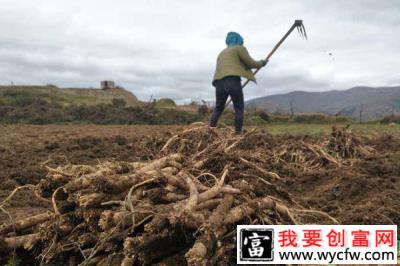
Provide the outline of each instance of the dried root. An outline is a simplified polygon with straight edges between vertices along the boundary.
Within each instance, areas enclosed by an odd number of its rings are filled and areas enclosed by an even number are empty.
[[[349,128],[345,128],[339,129],[335,127],[332,127],[332,132],[328,142],[325,144],[328,150],[334,155],[341,158],[351,158],[364,157],[368,157],[375,153],[374,149],[370,147],[363,145],[361,140],[353,134]]]
[[[166,262],[171,259],[192,265],[224,265],[234,262],[233,247],[228,236],[234,234],[236,225],[255,221],[284,224],[301,224],[312,216],[316,223],[340,223],[335,218],[321,211],[304,209],[284,189],[286,181],[294,171],[312,171],[326,165],[340,166],[347,157],[354,157],[365,153],[354,139],[335,133],[335,141],[325,146],[304,141],[275,143],[269,135],[254,130],[238,138],[228,129],[212,129],[205,125],[197,124],[169,139],[154,160],[142,162],[102,162],[95,166],[71,165],[48,168],[48,175],[39,186],[20,187],[15,191],[0,205],[3,209],[17,191],[23,188],[32,189],[38,196],[43,194],[41,189],[51,187],[51,194],[44,200],[52,202],[53,210],[48,212],[0,226],[0,237],[9,249],[18,248],[30,249],[35,246],[41,253],[42,264],[65,264],[65,258],[70,257],[74,264],[87,265],[112,261],[122,265],[147,265]]]

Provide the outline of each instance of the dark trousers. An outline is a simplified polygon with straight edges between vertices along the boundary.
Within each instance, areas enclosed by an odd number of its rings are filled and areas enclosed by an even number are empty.
[[[219,80],[217,80],[213,83],[216,89],[216,105],[210,119],[210,126],[214,128],[217,124],[218,120],[223,113],[228,96],[230,96],[232,100],[235,112],[235,128],[236,132],[241,132],[243,123],[244,115],[244,102],[243,93],[241,85],[241,78],[238,76],[229,76]]]

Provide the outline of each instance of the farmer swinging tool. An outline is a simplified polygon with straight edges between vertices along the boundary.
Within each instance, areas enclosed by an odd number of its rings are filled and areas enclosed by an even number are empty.
[[[265,60],[268,61],[270,61],[269,60],[275,52],[286,39],[292,32],[295,29],[297,29],[299,33],[302,38],[307,39],[307,36],[305,28],[302,20],[295,20],[294,24],[291,27],[288,31],[274,47],[270,53],[268,55]],[[249,78],[242,86],[243,89],[250,81]],[[254,71],[254,75],[256,75],[261,68],[259,68]],[[231,99],[227,102],[226,106],[230,105]]]

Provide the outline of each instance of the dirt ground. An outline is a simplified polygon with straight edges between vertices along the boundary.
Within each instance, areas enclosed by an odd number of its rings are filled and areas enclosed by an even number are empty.
[[[75,164],[96,164],[99,160],[132,161],[152,159],[151,155],[158,151],[169,137],[183,128],[183,126],[110,126],[88,125],[0,125],[0,200],[4,199],[16,187],[21,185],[38,183],[46,174],[45,164],[52,167],[68,163]],[[400,224],[400,139],[384,133],[369,137],[366,141],[380,152],[382,156],[356,162],[352,165],[297,177],[296,180],[288,179],[286,188],[302,202],[311,207],[323,210],[341,217],[344,223],[349,224],[379,222],[384,223],[393,222]],[[12,202],[8,210],[15,219],[19,217],[41,212],[46,207],[41,203],[31,199],[31,192],[27,191],[19,194]],[[0,214],[0,222],[9,218],[4,214]]]
[[[54,167],[65,164],[96,164],[100,161],[137,161],[152,159],[171,136],[182,129],[182,126],[112,126],[70,125],[34,126],[21,125],[9,126],[2,125],[0,129],[0,203],[17,186],[37,183],[47,174],[44,165]],[[324,211],[344,224],[400,224],[400,137],[384,133],[364,136],[358,132],[357,134],[363,145],[375,149],[372,155],[347,160],[344,165],[323,167],[317,171],[303,171],[296,173],[295,168],[288,171],[284,168],[270,167],[286,178],[276,184],[296,202],[307,208]],[[42,212],[51,206],[36,200],[31,192],[27,191],[18,194],[7,206],[7,211],[15,219]],[[297,135],[280,134],[272,136],[266,134],[247,142],[255,147],[275,148],[286,143],[320,143],[325,136],[303,134]],[[0,216],[0,225],[10,218],[3,212]]]
[[[0,125],[0,201],[7,197],[14,188],[21,185],[38,183],[46,174],[46,169],[42,166],[45,164],[51,167],[68,163],[77,164],[95,164],[99,161],[107,161],[111,160],[122,161],[146,160],[151,159],[151,154],[163,145],[163,140],[169,137],[182,126],[108,126],[86,125],[47,125],[43,126],[31,125]],[[14,219],[31,214],[41,213],[46,206],[41,203],[31,199],[32,192],[27,191],[19,193],[8,208],[8,210]],[[0,224],[8,217],[3,212],[0,216]]]

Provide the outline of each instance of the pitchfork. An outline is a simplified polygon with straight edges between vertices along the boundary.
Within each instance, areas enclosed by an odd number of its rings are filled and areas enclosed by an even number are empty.
[[[307,39],[307,36],[305,28],[302,20],[295,20],[294,24],[291,27],[288,31],[274,47],[271,52],[270,52],[266,58],[267,62],[275,52],[286,39],[292,32],[296,27],[299,33],[302,38]],[[242,86],[242,90],[250,81],[249,78]],[[261,68],[259,68],[255,70],[253,74],[256,75]],[[231,98],[226,105],[225,106],[225,107],[229,105],[231,101]]]

